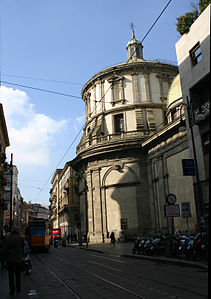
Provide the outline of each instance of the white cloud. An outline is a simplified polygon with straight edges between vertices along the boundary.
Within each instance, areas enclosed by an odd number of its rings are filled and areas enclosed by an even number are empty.
[[[34,106],[25,92],[16,89],[16,90],[2,86],[0,89],[0,103],[2,103],[6,120],[10,143],[9,151],[14,153],[15,160],[15,164],[30,165],[41,165],[45,166],[49,164],[50,149],[48,144],[53,140],[56,134],[60,133],[66,124],[66,120],[55,120],[48,116],[43,114],[37,114],[34,110]]]
[[[78,132],[81,128],[83,124],[85,121],[85,116],[83,115],[79,117],[78,117],[75,119],[73,127],[76,132]]]

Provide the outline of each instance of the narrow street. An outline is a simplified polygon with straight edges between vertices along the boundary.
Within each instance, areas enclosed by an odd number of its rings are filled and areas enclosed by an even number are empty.
[[[78,248],[62,247],[60,246],[56,249],[52,247],[48,253],[41,253],[31,254],[33,269],[32,275],[26,276],[22,276],[22,294],[15,297],[24,298],[40,298],[44,299],[53,296],[58,299],[62,298],[144,298],[148,299],[157,298],[208,298],[208,273],[206,269],[201,269],[164,264],[159,263],[155,261],[148,261],[109,254],[96,252],[88,250],[81,250]],[[3,294],[6,296],[1,298],[9,298],[7,286],[6,271],[0,271],[0,278],[4,277],[5,281]]]

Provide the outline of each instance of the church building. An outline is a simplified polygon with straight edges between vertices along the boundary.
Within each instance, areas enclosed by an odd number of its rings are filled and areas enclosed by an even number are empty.
[[[87,234],[90,243],[109,242],[109,234],[113,231],[117,237],[124,235],[128,238],[133,238],[145,232],[152,233],[159,230],[172,232],[176,230],[194,229],[195,217],[195,208],[192,187],[192,177],[184,176],[182,170],[182,160],[190,157],[189,155],[186,132],[179,132],[179,128],[184,119],[180,81],[177,66],[162,62],[145,60],[143,56],[143,46],[136,36],[132,28],[132,37],[126,46],[128,60],[124,62],[105,69],[94,75],[84,86],[81,93],[85,104],[86,119],[82,138],[76,149],[77,157],[70,163],[77,173],[78,183],[77,195],[80,205],[81,232]],[[167,198],[168,194],[173,194],[176,199],[170,210]],[[187,202],[188,218],[181,212]]]

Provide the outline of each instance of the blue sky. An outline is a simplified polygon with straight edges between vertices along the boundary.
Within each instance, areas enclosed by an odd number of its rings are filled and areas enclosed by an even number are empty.
[[[141,41],[149,29],[168,2],[168,0],[93,0],[88,1],[84,0],[0,0],[1,28],[0,43],[0,58],[1,74],[0,101],[3,105],[9,134],[10,146],[7,150],[7,159],[9,163],[11,153],[13,153],[14,164],[19,168],[19,187],[24,200],[48,205],[51,178],[56,168],[63,168],[66,162],[73,159],[76,155],[76,147],[80,140],[80,136],[73,142],[79,131],[84,127],[84,104],[81,98],[81,90],[84,84],[97,72],[107,67],[123,62],[127,60],[126,45],[131,38],[130,22],[134,24],[136,38]],[[146,38],[143,43],[143,51],[144,59],[164,59],[168,61],[177,62],[175,44],[181,36],[176,30],[176,18],[191,10],[191,0],[172,0],[164,13]],[[73,95],[77,97],[68,97],[35,90],[3,82],[8,82]]]

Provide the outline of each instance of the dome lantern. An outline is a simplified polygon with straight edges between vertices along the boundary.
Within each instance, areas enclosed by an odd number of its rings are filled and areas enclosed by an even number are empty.
[[[129,42],[128,42],[126,46],[128,58],[129,59],[135,60],[139,59],[143,59],[143,47],[140,41],[135,38],[134,26],[131,22],[132,38]]]

